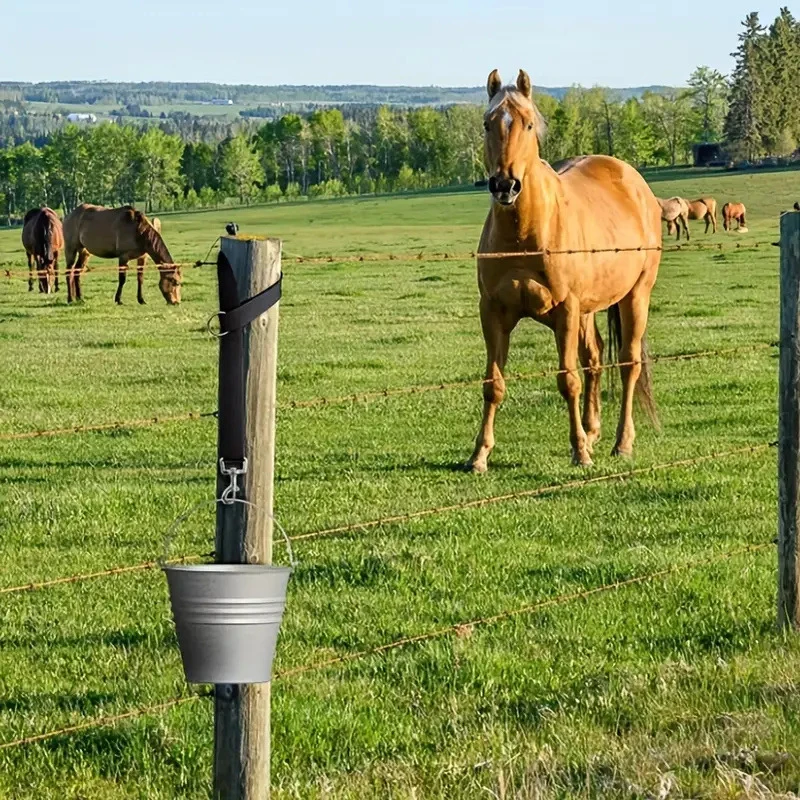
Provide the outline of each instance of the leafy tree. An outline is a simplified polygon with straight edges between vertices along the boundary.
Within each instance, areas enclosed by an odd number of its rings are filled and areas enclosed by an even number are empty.
[[[257,152],[245,136],[239,135],[228,140],[221,145],[219,162],[222,190],[231,195],[236,196],[242,204],[252,197],[257,185],[264,180],[264,172]]]
[[[724,130],[725,117],[728,111],[728,86],[724,76],[717,71],[705,66],[699,66],[691,75],[688,82],[691,90],[692,105],[698,117],[702,137],[705,142],[715,142],[721,140]]]
[[[166,134],[160,128],[151,127],[138,139],[134,161],[134,167],[137,177],[137,193],[146,200],[146,210],[154,210],[157,202],[177,195],[182,186],[180,167],[184,146],[180,138]]]

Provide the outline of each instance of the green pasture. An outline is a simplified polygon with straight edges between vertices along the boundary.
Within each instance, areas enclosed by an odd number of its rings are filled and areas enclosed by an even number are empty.
[[[800,790],[800,642],[775,631],[775,548],[714,561],[744,545],[770,543],[776,533],[776,467],[773,449],[530,498],[299,542],[275,670],[282,671],[566,594],[697,561],[693,569],[276,682],[273,688],[273,794],[274,798],[719,798],[792,796]],[[276,513],[291,535],[361,521],[770,442],[776,436],[777,351],[773,348],[654,366],[661,431],[640,420],[634,464],[610,458],[617,404],[607,398],[604,436],[590,471],[570,466],[566,411],[553,378],[510,381],[489,474],[474,477],[457,469],[470,454],[482,409],[477,385],[308,408],[290,408],[294,400],[481,378],[484,360],[473,260],[334,262],[287,263],[281,308]],[[149,271],[143,308],[129,280],[122,307],[113,305],[116,275],[102,270],[84,277],[85,304],[68,308],[64,292],[50,298],[27,292],[18,230],[0,233],[0,300],[0,434],[215,409],[217,343],[204,332],[217,298],[214,268],[186,269],[182,306],[167,308]],[[0,588],[133,563],[161,556],[164,532],[177,515],[214,494],[215,423],[208,419],[0,443]],[[162,574],[153,570],[0,597],[0,743],[187,695]],[[701,223],[691,223],[695,240],[725,248],[664,253],[648,334],[653,353],[668,354],[769,343],[778,337],[778,215],[800,197],[800,172],[712,176],[687,173],[654,184],[655,193],[743,200],[750,211],[749,233],[703,237]],[[0,797],[4,800],[165,800],[210,797],[212,706],[203,698],[174,710],[0,751]],[[176,259],[200,259],[231,219],[245,232],[280,237],[291,255],[467,251],[475,247],[487,206],[485,194],[465,194],[324,202],[163,217],[164,235]],[[512,338],[510,372],[533,372],[557,365],[551,333],[528,321]],[[213,511],[207,508],[186,522],[173,553],[201,553],[213,548]]]

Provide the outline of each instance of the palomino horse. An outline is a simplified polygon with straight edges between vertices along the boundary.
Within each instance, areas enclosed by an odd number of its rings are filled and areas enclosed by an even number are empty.
[[[35,269],[38,275],[39,291],[48,294],[59,289],[58,268],[59,253],[64,249],[64,238],[61,220],[53,210],[47,207],[30,210],[24,218],[22,240],[27,256],[29,275],[29,291],[33,291],[34,284],[33,275]]]
[[[684,199],[676,196],[665,200],[656,198],[661,208],[661,220],[667,223],[667,229],[670,234],[677,230],[677,240],[680,241],[681,225],[684,231],[686,240],[690,239],[688,224],[689,214],[689,203]]]
[[[600,383],[603,345],[595,320],[596,312],[609,309],[609,327],[620,346],[623,397],[613,454],[631,455],[634,441],[633,398],[637,387],[647,409],[655,414],[644,340],[651,292],[659,269],[661,250],[660,207],[646,182],[634,168],[609,156],[592,156],[573,159],[556,171],[540,158],[538,137],[543,133],[543,119],[533,102],[530,77],[521,70],[515,86],[503,88],[496,69],[488,78],[489,107],[484,118],[484,153],[492,200],[479,245],[477,262],[481,320],[487,351],[483,422],[467,469],[483,473],[495,444],[494,419],[505,392],[504,372],[511,333],[521,318],[528,316],[554,330],[559,357],[558,387],[568,406],[573,463],[590,466],[593,445],[600,437]],[[581,380],[578,358],[587,372],[582,419],[580,410]],[[531,255],[497,258],[480,255],[523,251]]]
[[[149,255],[156,264],[173,265],[173,260],[160,234],[143,213],[129,206],[112,209],[86,204],[82,204],[64,219],[64,231],[66,247],[68,290],[68,301],[82,298],[80,282],[81,275],[90,255],[119,260],[119,283],[115,298],[116,303],[121,303],[121,294],[126,278],[128,261],[135,259],[139,260],[138,283],[138,301],[143,304],[142,288],[144,256]],[[171,305],[180,303],[181,272],[179,267],[169,266],[160,270],[159,287],[167,303]]]
[[[690,220],[705,220],[705,233],[707,234],[711,227],[714,234],[717,232],[717,203],[714,198],[707,196],[688,203],[688,216]]]
[[[727,203],[722,207],[723,225],[725,232],[732,230],[733,222],[737,221],[737,229],[746,232],[746,209],[743,203]]]

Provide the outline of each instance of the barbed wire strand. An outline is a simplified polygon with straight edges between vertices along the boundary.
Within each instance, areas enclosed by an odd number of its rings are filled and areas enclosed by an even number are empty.
[[[81,425],[45,430],[36,430],[12,433],[0,433],[0,441],[32,439],[62,435],[104,431],[109,430],[120,430],[128,428],[144,427],[168,423],[191,420],[198,420],[216,416],[217,412],[187,412],[179,415],[157,416],[89,425]]]
[[[483,385],[493,383],[494,378],[486,378],[423,384],[330,397],[320,397],[307,400],[285,401],[278,404],[278,408],[306,408],[355,402],[394,396],[429,392],[467,386]],[[602,364],[602,371],[640,363],[644,364],[684,361],[770,349],[779,346],[777,342],[764,343],[677,354],[668,354],[660,356],[652,356],[639,362],[628,361]],[[576,370],[554,369],[528,373],[508,373],[503,377],[506,382],[553,377],[564,374],[593,371],[594,367],[576,367]]]
[[[273,682],[351,662],[448,635],[463,635],[478,626],[491,624],[559,605],[659,579],[681,572],[721,562],[743,554],[755,552],[768,548],[773,544],[764,543],[744,547],[715,556],[709,556],[642,575],[588,589],[567,593],[531,604],[459,623],[417,635],[404,637],[388,643],[278,672],[273,677]],[[83,723],[1,743],[0,750],[5,750],[99,727],[105,727],[119,722],[157,713],[213,695],[210,691],[176,698],[158,704],[137,708],[120,714],[103,716]]]
[[[59,585],[66,585],[103,577],[119,575],[159,568],[162,566],[162,562],[151,560],[131,565],[113,567],[99,571],[78,574],[37,582],[32,582],[16,586],[0,588],[0,595],[35,591]],[[212,557],[216,554],[212,553],[189,554],[173,558],[163,562],[165,564],[179,564],[188,563]]]
[[[449,260],[502,259],[620,253],[639,252],[726,251],[758,249],[761,244],[767,245],[771,242],[737,243],[733,246],[725,246],[721,243],[711,244],[699,243],[692,245],[617,247],[573,249],[545,249],[529,251],[513,251],[482,253],[473,250],[460,252],[376,253],[305,256],[283,252],[281,261],[303,264],[370,262],[401,262],[420,261],[437,262]],[[159,264],[129,265],[124,269],[162,270],[187,269],[216,264],[206,259],[189,262],[175,262]],[[30,276],[47,277],[49,273],[40,269],[30,272],[3,269],[6,279],[14,278],[28,280]],[[99,265],[87,267],[81,272],[81,277],[95,273],[120,273],[119,265]],[[66,271],[59,270],[59,277],[66,276]],[[213,250],[216,241],[209,250]]]
[[[430,508],[337,527],[317,530],[288,537],[291,542],[307,540],[341,533],[358,531],[453,511],[483,506],[507,501],[541,496],[614,480],[623,480],[642,474],[665,470],[669,468],[699,464],[710,460],[749,453],[755,453],[776,446],[777,441],[766,444],[753,445],[731,451],[727,451],[620,472],[554,484],[502,495],[496,495],[451,505]],[[71,584],[98,578],[154,569],[161,565],[153,560],[137,564],[111,568],[97,572],[81,573],[45,581],[28,583],[0,589],[0,595],[34,591],[64,584]],[[176,562],[193,561],[213,557],[214,553],[182,555]]]
[[[513,500],[527,499],[616,480],[621,481],[643,475],[680,467],[694,466],[711,461],[740,455],[757,453],[777,446],[778,441],[754,445],[638,468],[538,487],[504,494],[485,497],[453,504],[439,506],[383,517],[368,521],[347,524],[288,537],[293,542],[302,541],[339,534],[366,530],[386,525],[411,521],[439,514],[471,509]]]
[[[318,397],[307,400],[283,401],[277,404],[278,409],[298,409],[358,402],[390,397],[425,393],[433,391],[488,384],[493,382],[493,378],[483,379],[469,379],[429,384],[420,384],[331,397]],[[166,423],[216,417],[217,411],[209,412],[193,412],[172,416],[157,416],[89,425],[81,425],[52,429],[41,429],[13,433],[0,433],[0,441],[18,440],[110,430],[120,430],[131,427],[144,427]],[[765,350],[778,346],[778,342],[763,343],[685,353],[654,356],[637,363],[648,364],[684,361]],[[546,378],[569,373],[570,370],[552,369],[530,373],[508,373],[503,379],[508,382]],[[630,366],[637,362],[628,361],[603,364],[602,370]],[[571,372],[589,372],[593,367],[578,367]]]

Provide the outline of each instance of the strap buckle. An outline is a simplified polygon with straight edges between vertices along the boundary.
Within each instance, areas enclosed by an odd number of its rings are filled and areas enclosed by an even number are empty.
[[[239,485],[238,480],[239,476],[247,474],[248,460],[244,457],[240,467],[233,465],[227,466],[224,458],[220,458],[219,463],[220,472],[223,476],[227,476],[230,480],[228,485],[223,492],[220,498],[221,502],[226,505],[233,505],[236,501],[236,497],[239,491]]]

